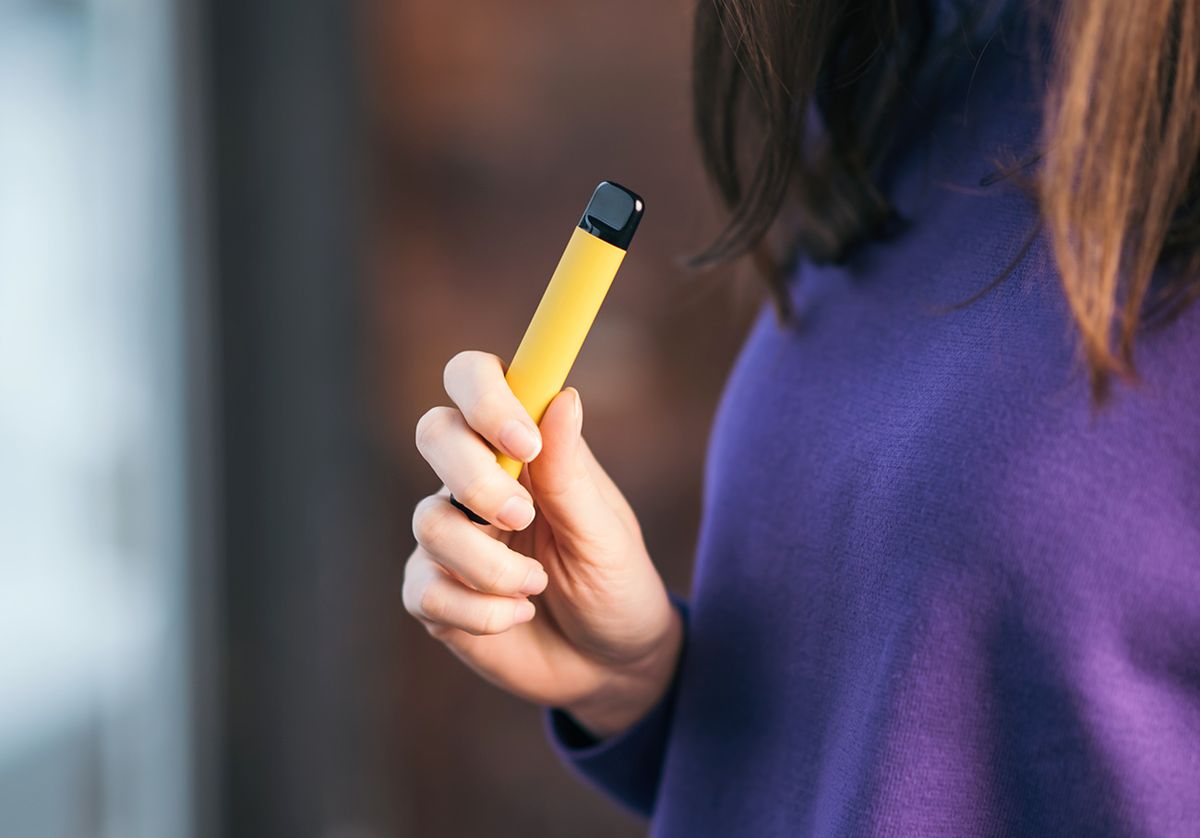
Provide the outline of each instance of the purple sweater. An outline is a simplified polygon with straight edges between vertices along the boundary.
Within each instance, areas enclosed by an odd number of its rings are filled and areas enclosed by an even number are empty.
[[[726,385],[709,443],[701,530],[682,661],[667,697],[629,731],[597,744],[559,710],[546,713],[551,738],[562,757],[590,782],[651,820],[654,835],[1200,835],[1200,309],[1194,306],[1166,330],[1146,333],[1139,344],[1140,387],[1118,384],[1111,406],[1093,413],[1047,242],[1039,238],[1010,279],[965,310],[939,310],[978,291],[1016,254],[1036,218],[1029,202],[1006,182],[977,189],[1000,149],[1027,150],[1037,134],[1037,96],[1023,39],[993,38],[978,60],[958,59],[936,112],[917,100],[887,187],[909,223],[902,235],[862,247],[845,267],[800,266],[791,288],[802,317],[787,328],[764,306]]]

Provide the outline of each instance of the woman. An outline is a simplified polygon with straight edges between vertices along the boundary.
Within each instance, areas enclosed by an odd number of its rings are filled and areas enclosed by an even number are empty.
[[[405,606],[464,662],[501,687],[546,707],[550,735],[566,761],[610,795],[652,818],[655,835],[1196,834],[1200,827],[1200,311],[1188,304],[1200,291],[1200,0],[1067,0],[1043,4],[896,0],[704,0],[696,25],[696,123],[707,166],[730,209],[729,227],[699,262],[755,254],[773,289],[728,380],[711,436],[695,580],[688,602],[670,598],[640,538],[636,516],[583,441],[580,394],[568,387],[535,428],[506,387],[499,358],[467,351],[444,370],[451,407],[433,408],[417,425],[417,446],[447,487],[418,504],[404,590]],[[497,467],[490,445],[529,463],[518,484]],[[473,525],[446,500],[449,491],[496,526]],[[788,242],[776,265],[767,242]]]

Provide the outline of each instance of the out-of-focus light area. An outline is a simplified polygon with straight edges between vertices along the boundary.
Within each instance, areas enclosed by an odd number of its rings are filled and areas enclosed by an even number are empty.
[[[184,482],[181,413],[180,274],[176,256],[177,214],[172,163],[171,66],[165,61],[170,20],[162,4],[131,0],[8,0],[0,4],[0,520],[0,831],[12,836],[185,835],[189,760],[185,603],[182,587]]]
[[[414,504],[440,484],[412,443],[419,415],[445,401],[443,364],[463,348],[511,354],[594,185],[612,178],[645,196],[648,214],[569,380],[582,391],[589,444],[638,512],[649,548],[671,588],[686,592],[699,510],[704,447],[720,386],[754,306],[755,293],[728,295],[729,271],[693,276],[680,260],[706,243],[718,219],[690,137],[689,54],[691,0],[595,4],[532,0],[0,0],[0,838],[117,838],[486,836],[635,836],[643,825],[590,792],[553,757],[536,709],[479,680],[405,614],[400,596]]]

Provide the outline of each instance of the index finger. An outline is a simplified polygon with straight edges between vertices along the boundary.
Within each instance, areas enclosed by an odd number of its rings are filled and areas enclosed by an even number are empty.
[[[505,379],[503,364],[498,356],[480,351],[468,350],[456,354],[447,364],[444,371],[444,385],[447,394],[461,412],[469,426],[495,448],[515,459],[525,462],[533,460],[541,450],[541,435],[532,418],[514,394]]]

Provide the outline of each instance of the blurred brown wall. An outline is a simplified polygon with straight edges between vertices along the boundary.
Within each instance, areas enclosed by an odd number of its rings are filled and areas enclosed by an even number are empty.
[[[639,513],[650,549],[671,588],[686,593],[697,528],[704,447],[720,387],[758,297],[747,279],[722,270],[696,277],[679,268],[680,258],[703,244],[716,230],[717,215],[690,136],[689,61],[691,3],[440,0],[370,0],[361,6],[369,107],[371,226],[366,316],[374,438],[393,476],[387,491],[387,526],[399,566],[413,547],[409,524],[413,505],[439,483],[413,450],[413,428],[421,412],[447,400],[441,390],[441,367],[458,350],[478,347],[509,358],[593,186],[605,177],[624,183],[647,198],[647,217],[569,381],[582,392],[588,441]],[[556,762],[542,736],[538,711],[477,680],[410,620],[399,638],[397,742],[407,766],[401,790],[414,835],[634,835],[644,828],[588,790]],[[387,594],[402,608],[399,590]]]

